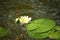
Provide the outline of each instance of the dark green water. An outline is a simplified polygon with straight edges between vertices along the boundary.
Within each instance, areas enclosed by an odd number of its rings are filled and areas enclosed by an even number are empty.
[[[24,15],[31,16],[33,20],[39,18],[49,18],[55,21],[57,25],[60,25],[60,0],[0,0],[0,26],[5,27],[3,28],[8,29],[9,33],[9,35],[5,37],[0,38],[0,40],[38,40],[40,39],[30,39],[26,33],[26,29],[24,29],[25,27],[25,25],[22,25],[22,26],[18,24],[15,24],[14,22],[16,17],[23,16]],[[53,39],[45,38],[47,39],[43,39],[46,40],[51,40]],[[21,34],[23,34],[22,38],[21,36],[20,38]],[[17,8],[17,9],[16,10],[16,8]],[[16,39],[16,38],[17,38],[18,39]]]

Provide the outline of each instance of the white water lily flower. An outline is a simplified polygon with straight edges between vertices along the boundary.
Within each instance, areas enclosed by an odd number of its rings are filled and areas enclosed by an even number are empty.
[[[19,22],[20,20],[21,25],[22,24],[28,23],[31,19],[31,17],[25,16],[21,16]]]

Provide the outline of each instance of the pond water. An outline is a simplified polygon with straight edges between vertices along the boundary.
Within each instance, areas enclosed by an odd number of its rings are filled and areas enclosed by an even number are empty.
[[[0,26],[1,26],[9,31],[9,35],[4,37],[1,37],[0,40],[38,40],[40,39],[35,39],[31,38],[27,35],[25,25],[15,24],[14,22],[16,17],[22,16],[26,15],[24,16],[28,16],[32,17],[32,20],[40,18],[47,18],[51,19],[55,21],[57,25],[60,25],[60,0],[0,0]],[[54,39],[46,38],[43,40],[52,40]]]

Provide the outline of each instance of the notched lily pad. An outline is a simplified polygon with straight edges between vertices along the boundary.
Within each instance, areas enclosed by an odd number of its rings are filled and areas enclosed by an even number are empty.
[[[55,39],[60,39],[60,31],[55,31],[57,32],[52,32],[49,36],[50,38]]]
[[[51,32],[52,31],[49,31],[45,33],[41,33],[40,35],[40,33],[28,32],[28,35],[32,38],[40,38],[40,39],[48,37]]]
[[[50,30],[55,26],[55,22],[54,21],[49,19],[41,18],[42,19],[37,19],[32,21],[31,23],[26,25],[27,31],[32,31],[36,33],[39,33],[44,32]]]
[[[55,26],[55,29],[60,31],[60,26]]]

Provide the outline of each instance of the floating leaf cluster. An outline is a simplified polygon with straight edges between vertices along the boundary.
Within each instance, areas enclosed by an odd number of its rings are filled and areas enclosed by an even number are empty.
[[[60,38],[60,26],[57,26],[55,22],[53,20],[44,18],[39,18],[41,19],[32,20],[31,23],[26,25],[27,32],[30,37],[33,38],[38,38],[43,39],[48,37],[52,39],[56,39],[59,40]],[[57,30],[57,31],[56,32],[56,30]]]

